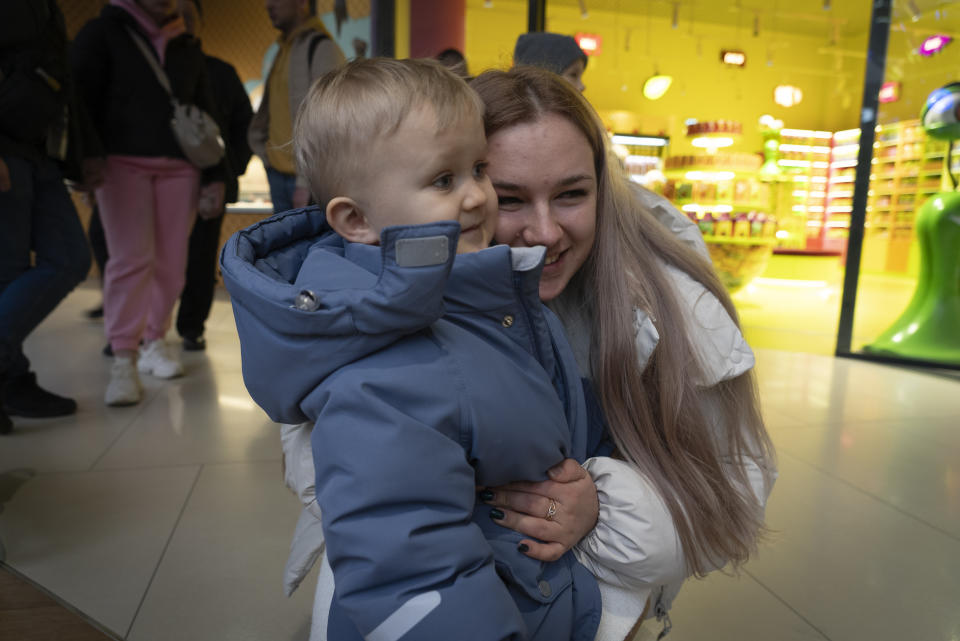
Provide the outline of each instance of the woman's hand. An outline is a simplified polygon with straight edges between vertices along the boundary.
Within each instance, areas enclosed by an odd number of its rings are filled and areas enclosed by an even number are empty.
[[[198,215],[204,220],[215,218],[221,214],[224,206],[225,188],[225,183],[221,181],[217,181],[202,186],[199,193],[198,202]]]
[[[0,192],[4,192],[9,191],[12,187],[12,185],[8,167],[2,157],[0,157]]]
[[[522,539],[519,549],[528,556],[543,561],[556,561],[593,529],[598,519],[599,507],[596,489],[590,475],[573,459],[567,459],[547,471],[551,480],[539,482],[515,482],[503,486],[483,489],[480,493],[481,500],[495,508],[491,515],[499,524],[539,540]]]

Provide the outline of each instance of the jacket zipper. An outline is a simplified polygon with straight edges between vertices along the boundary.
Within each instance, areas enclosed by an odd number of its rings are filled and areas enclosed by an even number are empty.
[[[531,313],[525,304],[523,298],[519,294],[522,290],[519,276],[514,275],[514,279],[515,292],[518,292],[517,298],[520,308],[523,313],[526,324],[530,333],[532,347],[536,360],[543,366],[544,362],[539,345],[536,339],[536,332],[533,326]]]
[[[657,599],[654,611],[657,621],[663,623],[663,627],[657,637],[658,641],[666,637],[670,632],[672,628],[672,622],[666,609],[663,603],[663,597],[665,589],[665,586],[661,586]]]

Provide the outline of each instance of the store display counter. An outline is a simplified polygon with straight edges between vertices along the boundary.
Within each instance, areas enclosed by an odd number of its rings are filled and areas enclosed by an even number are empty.
[[[705,235],[704,238],[718,276],[728,292],[732,294],[741,289],[764,271],[771,257],[776,240],[772,238],[711,236]]]

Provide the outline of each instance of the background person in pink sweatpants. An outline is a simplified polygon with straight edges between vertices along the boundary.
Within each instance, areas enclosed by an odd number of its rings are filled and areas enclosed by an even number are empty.
[[[177,99],[215,114],[199,42],[185,33],[184,24],[176,12],[176,0],[111,0],[98,16],[85,25],[75,39],[71,63],[83,98],[93,117],[106,158],[104,181],[96,193],[109,254],[104,276],[104,317],[106,334],[115,355],[105,399],[108,405],[138,404],[143,395],[137,371],[168,379],[184,373],[177,355],[168,350],[164,337],[170,326],[172,310],[183,287],[189,235],[196,215],[202,174],[184,156],[170,128],[172,101],[134,40],[131,31],[149,45],[166,74]],[[204,171],[204,202],[218,210],[223,200],[223,164]]]

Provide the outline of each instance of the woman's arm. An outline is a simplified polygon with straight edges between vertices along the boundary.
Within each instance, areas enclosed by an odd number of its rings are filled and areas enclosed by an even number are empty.
[[[582,467],[570,458],[551,470],[551,481],[518,483],[491,489],[495,496],[486,502],[504,511],[503,524],[540,541],[524,539],[529,548],[526,555],[543,560],[554,560],[572,548],[580,561],[599,579],[621,587],[649,587],[684,578],[685,574],[683,555],[670,514],[654,487],[628,463],[608,457],[596,457],[587,460]],[[557,515],[551,520],[544,518],[551,497],[559,497]]]
[[[598,579],[623,587],[651,587],[682,580],[687,574],[682,551],[671,515],[653,484],[632,464],[607,457],[594,457],[583,463],[595,489],[594,497],[583,491],[584,480],[570,470],[576,461],[566,460],[562,477],[551,470],[551,480],[538,483],[518,483],[491,489],[495,497],[487,502],[500,508],[505,514],[504,524],[526,535],[540,539],[543,543],[532,542],[528,555],[539,559],[550,560],[573,548],[579,559]],[[755,456],[743,456],[738,460],[728,456],[723,461],[731,479],[737,479],[736,468],[741,467],[749,485],[740,489],[754,499],[759,510],[763,512],[777,474],[774,462]],[[545,508],[551,496],[563,496],[556,517],[562,517],[562,523],[556,525],[545,519]],[[716,391],[712,388],[703,391],[704,415],[717,415],[710,410]],[[717,567],[724,565],[727,559],[717,561]]]

